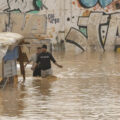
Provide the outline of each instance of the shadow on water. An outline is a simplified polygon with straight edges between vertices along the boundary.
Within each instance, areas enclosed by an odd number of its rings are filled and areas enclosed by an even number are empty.
[[[28,81],[24,85],[19,83],[17,88],[14,88],[13,85],[8,85],[4,88],[6,89],[0,89],[0,116],[5,116],[2,118],[6,118],[7,120],[7,116],[11,117],[15,117],[16,115],[21,118],[21,116],[25,116],[24,115],[23,111],[27,112],[25,110],[28,104],[30,104],[36,101],[32,101],[32,97],[31,96],[32,92],[34,92],[35,90],[34,97],[35,95],[39,97],[42,96],[50,96],[50,94],[51,84],[57,80],[57,77],[53,76],[50,77],[44,78],[27,78]],[[28,101],[27,104],[26,104],[25,100]],[[32,102],[29,101],[30,99]],[[46,100],[44,99],[43,99],[44,101]]]
[[[7,85],[5,89],[0,89],[0,115],[8,116],[12,116],[10,117],[18,115],[19,117],[22,113],[23,108],[24,110],[24,101],[22,99],[25,97],[26,93],[24,92],[25,93],[21,92],[26,90],[24,89],[25,88],[21,86],[18,90],[18,88],[13,88],[13,86],[11,85],[8,86]]]
[[[58,79],[56,78],[58,77],[52,76],[45,78],[34,78],[34,80],[32,82],[33,88],[36,88],[37,91],[41,93],[40,94],[48,96],[50,95],[50,92],[51,84]]]

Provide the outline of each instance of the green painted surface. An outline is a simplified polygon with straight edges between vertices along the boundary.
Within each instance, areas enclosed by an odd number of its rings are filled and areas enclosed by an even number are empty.
[[[40,9],[42,6],[42,0],[36,0],[36,4]]]
[[[29,13],[36,14],[40,12],[38,11],[34,11],[36,10],[28,12]]]
[[[36,4],[38,8],[41,8],[43,4],[42,1],[43,0],[36,0]],[[40,12],[38,10],[34,10],[32,11],[27,12],[29,13],[36,14]],[[11,12],[20,13],[20,11],[19,10],[15,10]]]
[[[36,3],[37,7],[41,8],[43,4],[42,5],[42,0],[36,0]],[[40,12],[36,10],[35,10],[28,12],[29,13],[36,14]]]
[[[83,35],[87,37],[87,28],[81,27],[80,26],[80,31]]]
[[[20,13],[20,10],[15,10],[12,12],[16,13]]]

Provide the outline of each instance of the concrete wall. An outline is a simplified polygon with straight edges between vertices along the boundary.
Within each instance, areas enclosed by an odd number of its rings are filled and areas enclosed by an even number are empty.
[[[71,18],[69,15],[69,21],[68,21],[71,25],[71,21],[73,24],[69,29],[69,31],[66,37],[66,40],[71,41],[73,41],[78,44],[85,50],[91,50],[104,51],[114,50],[116,46],[119,47],[120,43],[120,34],[119,36],[120,28],[120,1],[118,0],[78,0],[72,2]],[[74,14],[75,12],[76,11],[79,13]],[[76,22],[76,27],[75,25]]]
[[[4,0],[0,0],[0,32],[5,31],[10,31],[19,33],[24,35],[27,40],[29,39],[29,40],[33,39],[38,40],[51,39],[51,40],[54,45],[52,46],[60,45],[61,41],[65,41],[66,48],[67,50],[74,49],[79,50],[77,49],[84,50],[93,50],[102,51],[107,50],[105,51],[114,50],[116,46],[117,47],[119,48],[120,42],[120,7],[120,1],[118,0]]]

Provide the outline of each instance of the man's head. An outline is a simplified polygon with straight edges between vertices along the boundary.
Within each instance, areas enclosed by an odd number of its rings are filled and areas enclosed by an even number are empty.
[[[47,45],[44,44],[42,47],[42,52],[47,52]]]
[[[41,47],[37,47],[37,52],[38,54],[41,53]]]

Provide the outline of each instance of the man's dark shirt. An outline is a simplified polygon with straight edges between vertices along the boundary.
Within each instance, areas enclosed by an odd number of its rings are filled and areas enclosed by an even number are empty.
[[[44,53],[43,51],[42,53],[40,53],[37,59],[37,63],[40,63],[41,70],[46,70],[51,68],[51,62],[49,61],[53,61],[55,64],[56,61],[52,55],[51,53],[47,52]]]

